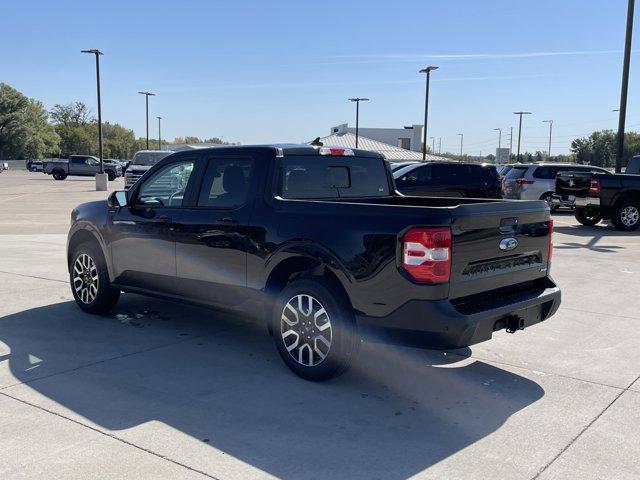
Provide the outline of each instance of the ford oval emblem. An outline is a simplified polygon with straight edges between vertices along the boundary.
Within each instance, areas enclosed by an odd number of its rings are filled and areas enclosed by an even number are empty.
[[[513,250],[517,247],[518,243],[518,241],[514,238],[505,238],[501,240],[499,244],[499,248],[503,251],[509,251]]]

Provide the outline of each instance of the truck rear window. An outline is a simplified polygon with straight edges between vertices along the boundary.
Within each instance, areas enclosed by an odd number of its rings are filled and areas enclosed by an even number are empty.
[[[279,176],[279,195],[284,198],[297,199],[332,198],[377,197],[390,195],[386,166],[383,159],[360,157],[309,156],[292,156],[282,158]]]

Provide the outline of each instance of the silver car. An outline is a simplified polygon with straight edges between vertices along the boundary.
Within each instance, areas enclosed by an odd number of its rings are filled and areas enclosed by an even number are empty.
[[[573,207],[575,198],[554,198],[555,192],[555,178],[560,171],[597,172],[608,172],[604,169],[596,166],[561,163],[537,163],[535,164],[515,164],[508,172],[502,181],[502,197],[506,199],[531,200],[545,200],[553,211],[562,206]]]

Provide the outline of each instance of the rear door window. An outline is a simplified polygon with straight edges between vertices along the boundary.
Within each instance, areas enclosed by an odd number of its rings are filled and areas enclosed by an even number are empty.
[[[367,197],[389,196],[389,186],[385,161],[381,159],[362,157],[308,156],[285,156],[281,161],[278,192],[283,198],[297,199]]]
[[[235,208],[243,205],[246,203],[250,182],[253,160],[249,158],[215,158],[209,160],[207,168],[202,184],[198,200],[198,206],[203,206],[215,208]]]
[[[560,171],[561,167],[555,166],[540,166],[535,169],[533,173],[533,177],[539,179],[555,179],[558,172]]]

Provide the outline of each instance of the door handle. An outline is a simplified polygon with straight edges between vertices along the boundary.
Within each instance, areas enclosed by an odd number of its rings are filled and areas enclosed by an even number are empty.
[[[168,225],[172,224],[172,219],[169,217],[165,215],[163,215],[158,218],[158,220],[162,223]]]
[[[165,215],[163,215],[158,218],[159,222],[160,223],[165,226],[171,231],[179,231],[180,227],[181,226],[177,223],[173,222],[173,220],[169,217]]]
[[[215,222],[220,225],[228,225],[232,226],[234,225],[238,225],[238,222],[232,218],[226,217],[219,220]]]

